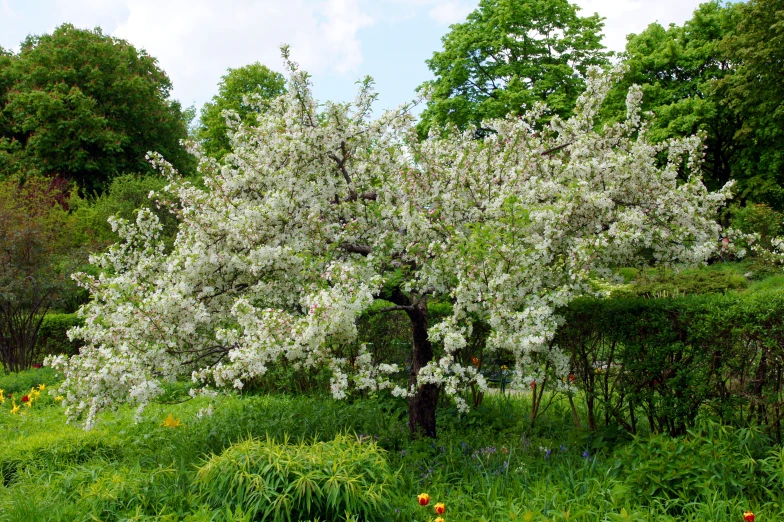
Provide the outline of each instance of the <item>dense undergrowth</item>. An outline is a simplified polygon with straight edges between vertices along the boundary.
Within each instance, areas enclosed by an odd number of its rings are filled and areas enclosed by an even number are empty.
[[[439,410],[439,439],[409,441],[404,403],[388,398],[341,402],[325,398],[287,395],[229,396],[213,399],[211,415],[202,415],[207,398],[177,403],[180,389],[174,388],[167,398],[173,402],[153,404],[136,423],[131,407],[110,414],[90,433],[65,424],[62,412],[44,391],[36,402],[12,416],[6,404],[0,408],[0,474],[0,521],[154,520],[318,520],[429,521],[437,517],[432,508],[437,501],[446,504],[446,522],[475,520],[566,521],[738,521],[746,509],[754,510],[759,521],[781,520],[784,515],[784,452],[757,429],[725,428],[706,421],[683,437],[641,435],[634,437],[618,430],[576,431],[567,404],[557,399],[531,429],[529,397],[490,394],[480,408],[461,416],[448,406]],[[24,382],[53,380],[52,374],[37,370],[0,378],[0,386]],[[416,496],[426,491],[433,500],[426,508],[419,505]]]

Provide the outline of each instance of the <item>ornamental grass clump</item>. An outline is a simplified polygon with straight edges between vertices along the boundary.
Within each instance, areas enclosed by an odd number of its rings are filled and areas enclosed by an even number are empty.
[[[388,499],[396,481],[382,450],[373,442],[339,434],[333,441],[292,443],[286,438],[281,444],[269,438],[264,440],[249,439],[233,445],[218,455],[213,456],[198,470],[196,482],[204,499],[214,508],[238,509],[252,518],[272,521],[325,520],[382,520],[390,513]]]

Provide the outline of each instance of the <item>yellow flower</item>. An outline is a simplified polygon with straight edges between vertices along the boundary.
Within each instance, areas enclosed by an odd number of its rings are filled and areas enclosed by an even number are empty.
[[[436,517],[438,518],[434,519],[434,522],[445,522],[443,518],[441,517]]]
[[[0,389],[0,404],[4,404],[5,400],[5,394],[3,389]]]
[[[170,413],[167,418],[163,421],[162,426],[173,428],[179,427],[181,425],[181,421],[179,418],[175,419],[171,413]]]
[[[19,412],[21,405],[16,405],[15,401],[12,401],[12,408],[10,411],[11,414],[16,414]]]
[[[63,396],[59,395],[53,399],[57,402],[61,401],[65,398]]]
[[[43,391],[46,387],[46,385],[42,383],[38,385],[38,389],[39,391]]]

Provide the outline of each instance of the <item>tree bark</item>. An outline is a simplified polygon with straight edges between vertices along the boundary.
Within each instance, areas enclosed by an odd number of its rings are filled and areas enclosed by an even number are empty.
[[[436,384],[428,383],[416,389],[415,393],[409,399],[409,426],[412,437],[420,435],[436,438],[436,409],[440,389]],[[415,388],[419,371],[433,359],[433,349],[428,337],[427,311],[425,303],[419,303],[410,310],[406,311],[412,323],[413,337],[412,363],[409,375],[409,388]]]
[[[415,390],[408,400],[409,412],[409,429],[412,437],[423,436],[436,438],[436,410],[440,389],[438,385],[430,383],[417,387],[417,378],[420,370],[433,359],[433,348],[428,336],[427,302],[424,296],[415,302],[399,289],[395,289],[389,297],[390,301],[397,305],[397,309],[405,311],[412,324],[412,341],[413,346],[409,379],[409,389]]]

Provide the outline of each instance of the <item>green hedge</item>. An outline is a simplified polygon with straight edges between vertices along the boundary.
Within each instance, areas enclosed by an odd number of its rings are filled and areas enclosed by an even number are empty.
[[[653,432],[685,433],[702,414],[735,425],[762,425],[780,438],[784,403],[782,399],[782,377],[784,353],[784,293],[778,289],[744,294],[707,295],[668,299],[644,299],[640,298],[597,300],[585,299],[574,302],[563,312],[566,322],[559,331],[555,342],[570,355],[573,376],[584,393],[589,428],[616,423],[635,433],[641,426]]]
[[[37,353],[44,355],[61,354],[72,355],[77,353],[81,344],[77,341],[70,341],[67,336],[66,331],[75,326],[81,326],[84,322],[75,314],[47,314],[44,319],[38,334],[37,345]]]

